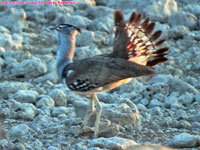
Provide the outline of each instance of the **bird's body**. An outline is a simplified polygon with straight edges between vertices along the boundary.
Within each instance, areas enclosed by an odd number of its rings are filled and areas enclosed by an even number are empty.
[[[103,92],[117,87],[123,84],[129,83],[131,79],[137,77],[155,75],[154,70],[152,66],[165,62],[168,58],[164,57],[167,53],[168,48],[157,48],[166,40],[156,40],[161,36],[161,31],[157,31],[152,34],[151,33],[154,28],[155,23],[149,23],[149,19],[144,20],[140,25],[141,18],[142,19],[140,14],[132,13],[130,18],[126,23],[123,18],[123,14],[117,9],[114,14],[115,27],[116,27],[114,43],[113,48],[113,52],[96,56],[89,58],[87,58],[73,62],[74,51],[75,45],[75,37],[78,32],[80,32],[80,29],[74,26],[67,24],[62,24],[53,28],[58,31],[59,48],[57,54],[57,72],[60,80],[66,84],[69,88],[69,89],[82,96],[86,96],[90,98],[90,103],[88,111],[82,125],[85,125],[90,117],[94,111],[94,103],[95,101],[97,111],[96,118],[95,127],[95,131],[94,135],[96,138],[98,134],[101,112],[101,106],[97,97],[95,93]]]

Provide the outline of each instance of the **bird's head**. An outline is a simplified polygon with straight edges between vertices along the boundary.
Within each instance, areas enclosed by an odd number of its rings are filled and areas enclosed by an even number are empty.
[[[79,29],[78,27],[68,24],[61,24],[57,25],[53,27],[50,27],[47,29],[52,31],[55,30],[59,32],[60,33],[68,35],[71,34],[81,33],[80,27]]]

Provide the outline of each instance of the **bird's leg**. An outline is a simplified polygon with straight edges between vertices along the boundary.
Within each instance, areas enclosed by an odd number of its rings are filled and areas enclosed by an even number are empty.
[[[84,120],[81,125],[82,127],[86,125],[87,121],[89,120],[92,115],[94,111],[94,101],[93,94],[90,98],[90,101],[88,109],[85,117]]]
[[[98,137],[99,127],[101,115],[102,107],[100,103],[96,94],[93,94],[93,98],[95,102],[96,108],[96,118],[94,132],[94,138],[97,138]]]

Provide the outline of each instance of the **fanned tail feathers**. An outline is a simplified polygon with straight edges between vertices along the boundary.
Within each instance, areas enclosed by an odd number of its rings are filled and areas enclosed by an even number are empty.
[[[115,32],[116,37],[120,43],[124,45],[124,49],[121,50],[117,49],[117,46],[114,46],[114,53],[120,53],[116,51],[121,51],[123,50],[126,54],[127,58],[129,61],[133,61],[139,64],[149,66],[153,66],[164,62],[168,60],[165,56],[166,55],[168,51],[168,47],[164,47],[160,48],[160,44],[161,46],[165,41],[165,39],[159,39],[162,33],[161,29],[154,32],[153,31],[155,26],[155,22],[150,22],[149,18],[145,19],[141,24],[142,19],[142,15],[135,12],[132,13],[128,21],[124,22],[123,12],[116,10],[114,14],[114,18],[116,29],[116,34]],[[122,38],[125,38],[123,34],[126,34],[126,44]],[[117,43],[117,39],[115,39],[115,43]],[[121,56],[125,56],[125,54],[123,55],[119,55]],[[116,35],[119,34],[121,35]]]

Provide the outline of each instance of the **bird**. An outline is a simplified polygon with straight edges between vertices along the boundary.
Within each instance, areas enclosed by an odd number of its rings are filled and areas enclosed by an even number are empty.
[[[124,15],[120,10],[114,10],[114,27],[115,31],[114,33],[113,52],[101,54],[91,57],[73,61],[76,39],[77,34],[81,34],[81,30],[80,28],[70,24],[59,24],[49,28],[49,30],[56,30],[58,34],[58,48],[56,56],[57,75],[60,81],[64,84],[72,91],[80,96],[84,96],[90,99],[87,112],[81,126],[84,127],[94,112],[96,110],[96,118],[94,126],[94,138],[98,138],[100,120],[101,116],[102,108],[96,93],[104,92],[115,88],[121,85],[130,82],[134,77],[151,76],[155,75],[155,70],[153,66],[166,62],[168,60],[167,56],[169,48],[161,45],[167,40],[160,38],[162,31],[160,30],[153,32],[155,26],[155,22],[151,22],[149,18],[143,19],[141,13],[132,12],[129,19],[125,22]]]

